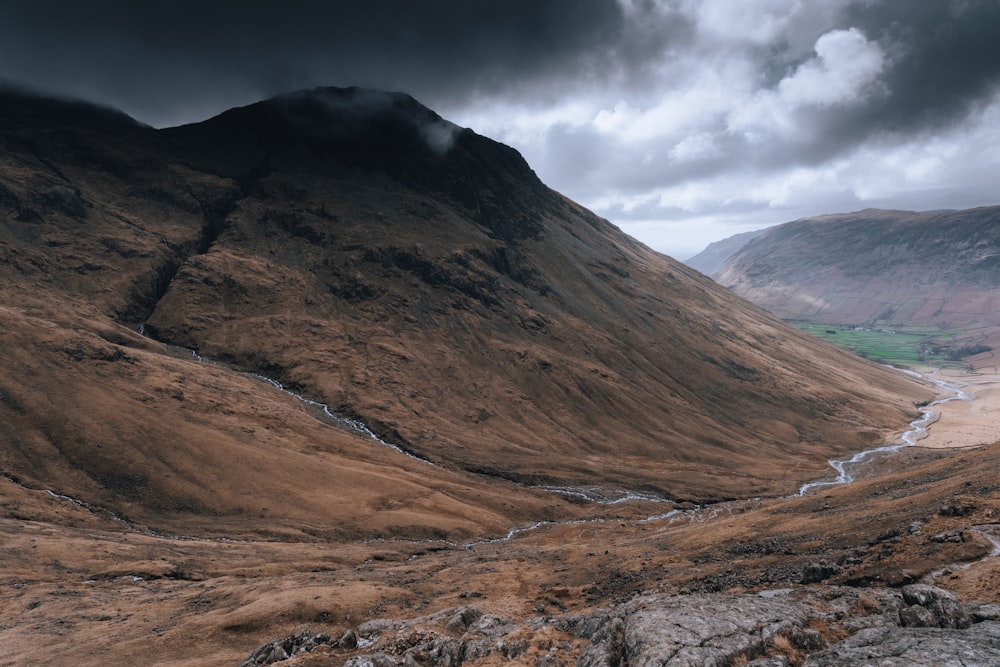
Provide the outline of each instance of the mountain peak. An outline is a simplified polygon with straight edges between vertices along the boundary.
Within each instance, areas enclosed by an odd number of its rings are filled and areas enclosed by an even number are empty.
[[[271,98],[264,103],[281,109],[290,123],[296,124],[301,131],[324,137],[330,133],[343,135],[358,129],[358,125],[383,123],[383,128],[395,123],[415,129],[434,153],[444,156],[453,146],[458,136],[464,129],[446,120],[408,94],[353,87],[347,88],[319,87],[290,93]]]
[[[398,150],[430,151],[439,156],[446,155],[464,129],[445,120],[407,94],[354,87],[318,87],[279,95],[247,106],[230,109],[204,123],[216,128],[230,124],[245,130],[251,129],[267,133],[275,143],[307,141],[323,143],[391,143]]]
[[[229,110],[204,122],[160,131],[170,151],[185,162],[244,183],[273,171],[341,178],[360,173],[381,173],[412,190],[443,196],[463,207],[470,217],[491,230],[496,237],[511,240],[533,236],[540,233],[542,212],[563,204],[561,198],[544,186],[522,156],[514,149],[449,122],[407,94],[365,89],[322,87],[290,93]]]

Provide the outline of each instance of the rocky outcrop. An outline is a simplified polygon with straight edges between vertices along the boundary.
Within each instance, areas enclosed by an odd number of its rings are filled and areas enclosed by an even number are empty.
[[[704,594],[680,596],[643,596],[625,604],[608,617],[607,622],[593,635],[591,644],[577,663],[582,667],[609,667],[620,664],[633,665],[661,664],[671,665],[733,664],[737,659],[763,656],[779,636],[797,644],[810,644],[816,641],[804,628],[811,615],[810,605],[782,594],[776,596]]]
[[[805,584],[818,583],[826,580],[840,573],[842,569],[839,565],[830,562],[826,560],[808,564],[804,570],[801,583]]]
[[[991,619],[994,605],[969,605],[968,609],[949,591],[920,584],[904,587],[901,591],[831,587],[790,589],[743,595],[712,594],[679,596],[642,596],[604,615],[596,628],[589,628],[591,642],[577,663],[582,667],[610,667],[614,665],[663,665],[667,667],[745,664],[757,667],[784,665],[813,665],[820,667],[866,664],[868,660],[894,659],[905,665],[991,664],[992,656],[1000,655],[1000,625]]]
[[[865,664],[922,666],[982,666],[997,665],[1000,654],[1000,624],[992,621],[972,626],[966,630],[949,630],[937,628],[909,628],[887,627],[866,629],[829,648],[810,655],[804,663],[804,667],[852,667]]]
[[[908,627],[934,627],[964,629],[970,627],[972,623],[968,614],[955,595],[948,591],[924,584],[915,584],[903,587],[902,592],[904,601],[910,606],[900,612],[901,624]],[[909,614],[910,610],[920,610],[920,622],[910,622],[917,616]]]
[[[313,651],[318,647],[330,643],[330,636],[324,633],[314,633],[309,630],[302,630],[289,636],[266,643],[253,652],[241,665],[241,667],[256,667],[262,665],[267,665],[286,660],[294,656]]]
[[[580,667],[625,667],[638,666],[687,667],[717,665],[837,667],[871,663],[909,665],[993,665],[1000,652],[1000,604],[962,604],[952,592],[918,583],[899,590],[821,586],[781,589],[741,595],[718,593],[681,595],[645,594],[615,607],[599,609],[586,616],[539,617],[518,623],[471,606],[449,609],[424,617],[407,620],[378,619],[366,622],[332,643],[328,635],[303,631],[260,647],[243,663],[243,667],[270,664],[310,650],[328,651],[330,658],[352,667],[483,664],[500,659],[541,666],[576,664]]]

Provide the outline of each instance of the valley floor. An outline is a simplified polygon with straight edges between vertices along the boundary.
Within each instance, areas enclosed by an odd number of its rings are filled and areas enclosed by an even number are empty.
[[[963,371],[955,369],[937,369],[924,373],[930,377],[943,380],[962,389],[971,399],[966,401],[952,401],[941,406],[940,415],[935,424],[929,428],[926,437],[919,442],[919,446],[933,448],[974,447],[991,443],[1000,439],[1000,376],[994,372],[976,371]]]

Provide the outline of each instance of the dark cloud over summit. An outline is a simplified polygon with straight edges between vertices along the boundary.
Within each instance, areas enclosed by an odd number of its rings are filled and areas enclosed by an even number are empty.
[[[795,0],[517,0],[502,2],[459,0],[340,2],[128,2],[113,0],[82,2],[0,3],[0,80],[117,107],[157,127],[200,120],[230,107],[294,90],[319,86],[358,86],[407,92],[449,119],[517,147],[547,182],[607,216],[655,247],[683,255],[720,236],[804,215],[875,206],[947,208],[997,202],[991,175],[1000,167],[1000,50],[993,45],[1000,30],[1000,3],[995,0],[829,0],[805,3]]]
[[[94,3],[61,2],[9,3],[0,22],[0,57],[5,78],[46,89],[100,95],[158,123],[187,118],[186,103],[214,98],[224,107],[228,97],[240,102],[319,85],[355,85],[399,90],[440,99],[499,92],[522,80],[542,76],[596,76],[611,64],[601,56],[620,43],[623,11],[613,0],[572,3],[519,0],[497,3],[447,0],[319,3],[299,0],[280,2],[140,2],[105,0]]]

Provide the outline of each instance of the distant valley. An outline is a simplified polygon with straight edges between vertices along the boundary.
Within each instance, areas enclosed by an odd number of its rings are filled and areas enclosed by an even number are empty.
[[[957,211],[925,212],[870,210],[798,220],[769,228],[747,242],[736,236],[725,260],[710,275],[736,293],[765,308],[782,319],[892,331],[899,329],[928,336],[927,349],[938,348],[938,360],[972,357],[973,365],[993,365],[992,356],[981,354],[1000,343],[1000,296],[1000,206]]]

